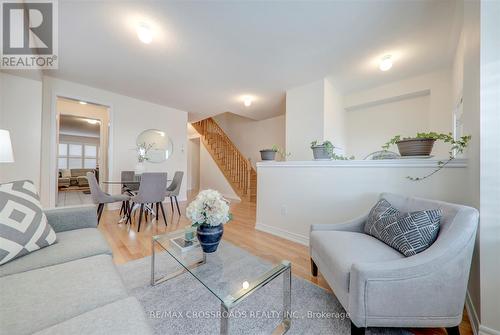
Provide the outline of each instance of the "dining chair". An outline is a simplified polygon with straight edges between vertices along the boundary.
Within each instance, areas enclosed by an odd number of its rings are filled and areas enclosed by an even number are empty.
[[[167,183],[167,173],[142,173],[138,194],[131,198],[132,204],[127,221],[131,221],[131,212],[136,204],[140,204],[140,211],[138,225],[138,232],[140,231],[140,227],[145,205],[152,204],[156,204],[156,217],[159,218],[159,209],[161,209],[166,227],[167,225],[167,220],[162,202],[165,200],[165,191]]]
[[[183,177],[184,172],[182,171],[176,171],[172,182],[167,188],[166,197],[169,197],[171,205],[172,212],[173,214],[174,210],[172,199],[174,199],[176,204],[177,210],[179,215],[181,215],[177,197],[179,195]]]
[[[105,204],[119,202],[125,202],[125,209],[128,213],[128,201],[130,198],[130,196],[122,194],[116,195],[111,195],[102,191],[98,183],[94,173],[90,172],[87,172],[87,177],[91,194],[92,202],[97,205],[98,223],[99,224],[104,207]]]
[[[132,196],[134,192],[138,191],[139,186],[137,185],[139,184],[122,184],[121,193],[127,195]],[[134,181],[135,175],[135,171],[121,171],[121,177],[120,181],[123,183],[125,181]],[[126,203],[127,202],[123,201],[120,210],[120,215],[125,214],[126,214]]]

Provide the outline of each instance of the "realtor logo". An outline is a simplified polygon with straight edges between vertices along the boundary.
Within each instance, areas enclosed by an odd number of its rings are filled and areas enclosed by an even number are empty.
[[[57,49],[57,2],[52,0],[35,0],[24,2],[20,0],[4,0],[1,4],[1,35],[0,68],[5,69],[57,69],[58,65]]]

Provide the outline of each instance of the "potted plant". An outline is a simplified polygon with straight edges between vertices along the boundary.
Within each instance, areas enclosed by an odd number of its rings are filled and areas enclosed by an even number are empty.
[[[266,149],[260,150],[261,158],[264,161],[274,161],[276,157],[276,154],[281,155],[279,156],[283,159],[290,155],[290,153],[286,153],[283,148],[282,148],[277,145],[272,145],[274,146],[270,149]]]
[[[149,152],[154,145],[154,143],[152,144],[146,144],[145,142],[140,144],[136,146],[137,156],[137,165],[136,163],[135,173],[139,175],[146,171],[145,170],[144,162],[149,160],[148,152]]]
[[[318,141],[316,140],[311,143],[311,148],[313,152],[313,156],[315,160],[328,160],[332,159],[334,146],[333,145],[330,141]]]
[[[311,143],[311,148],[313,151],[313,156],[315,160],[350,160],[354,159],[354,156],[347,157],[340,155],[334,154],[334,148],[335,148],[331,142],[327,140],[325,141],[320,141],[316,140]]]
[[[186,215],[191,221],[193,227],[196,227],[197,231],[197,236],[204,253],[212,253],[216,251],[223,234],[223,225],[231,220],[232,216],[229,210],[229,203],[218,191],[212,190],[204,190],[199,193],[195,199],[195,200],[190,203],[186,210]]]
[[[407,176],[407,179],[414,181],[418,181],[423,180],[433,175],[439,171],[455,158],[457,154],[461,154],[468,145],[468,144],[471,139],[470,135],[463,136],[456,140],[453,137],[451,133],[446,134],[433,132],[427,133],[419,133],[414,137],[404,138],[400,135],[395,136],[381,147],[386,151],[391,147],[389,146],[396,144],[401,156],[428,156],[431,154],[433,145],[436,140],[440,140],[446,143],[450,143],[451,145],[449,152],[449,158],[445,161],[439,161],[437,168],[427,175],[420,177],[415,177]]]

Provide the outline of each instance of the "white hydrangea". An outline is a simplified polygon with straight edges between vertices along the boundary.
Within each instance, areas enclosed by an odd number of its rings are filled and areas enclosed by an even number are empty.
[[[217,191],[209,189],[200,192],[197,196],[194,201],[192,201],[186,209],[186,216],[192,221],[193,225],[199,225],[206,224],[212,226],[216,226],[227,223],[231,219],[231,215],[229,212],[229,202]]]

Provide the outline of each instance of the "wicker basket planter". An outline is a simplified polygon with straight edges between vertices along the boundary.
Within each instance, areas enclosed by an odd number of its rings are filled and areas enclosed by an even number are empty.
[[[399,152],[401,156],[428,156],[431,154],[435,140],[436,139],[422,138],[415,138],[411,139],[406,139],[396,142]]]

